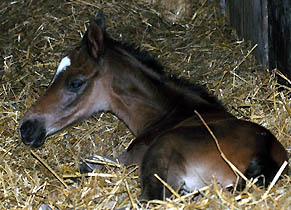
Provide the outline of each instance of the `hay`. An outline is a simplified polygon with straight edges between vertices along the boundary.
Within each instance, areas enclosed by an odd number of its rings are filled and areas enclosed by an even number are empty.
[[[45,203],[60,209],[112,209],[124,207],[139,209],[193,209],[197,208],[222,209],[286,209],[291,206],[291,190],[290,175],[278,181],[275,186],[267,191],[255,188],[250,185],[241,193],[232,193],[220,187],[214,179],[213,184],[201,190],[202,196],[198,196],[194,202],[193,197],[198,192],[188,195],[174,196],[164,201],[155,201],[145,202],[137,200],[140,190],[136,168],[132,166],[128,167],[116,167],[106,166],[87,177],[79,176],[78,171],[80,161],[93,154],[101,154],[115,157],[123,151],[134,138],[124,124],[111,115],[102,113],[51,136],[42,148],[32,151],[52,169],[50,171],[31,155],[29,148],[22,144],[17,132],[18,122],[25,112],[43,92],[48,85],[61,58],[67,54],[81,38],[85,31],[89,16],[94,16],[99,8],[103,8],[107,21],[108,32],[115,39],[127,41],[147,50],[158,58],[165,67],[165,71],[204,85],[212,93],[222,100],[228,110],[238,117],[258,123],[271,130],[287,149],[290,157],[291,149],[291,110],[291,88],[277,83],[275,76],[281,77],[290,83],[290,78],[283,77],[278,70],[269,70],[257,65],[251,53],[253,46],[237,38],[217,9],[215,1],[196,0],[191,2],[192,14],[178,19],[173,25],[165,16],[164,7],[149,1],[101,1],[95,0],[47,1],[43,0],[35,1],[17,1],[7,0],[0,3],[1,28],[0,39],[0,56],[3,66],[0,70],[0,196],[0,209],[34,209]],[[79,177],[78,182],[63,177],[64,174]],[[52,171],[63,180],[68,189],[56,178]]]

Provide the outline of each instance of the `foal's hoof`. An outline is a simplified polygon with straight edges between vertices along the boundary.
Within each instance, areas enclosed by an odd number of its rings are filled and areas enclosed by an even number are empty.
[[[80,165],[80,169],[79,170],[81,174],[93,172],[92,171],[97,168],[96,166],[95,168],[91,165],[93,164],[87,163],[86,161],[84,162]]]
[[[42,204],[38,210],[52,210],[48,205],[44,204]]]
[[[102,169],[104,165],[108,165],[118,167],[120,166],[117,159],[113,158],[96,155],[90,157],[83,162],[80,167],[80,173],[84,174],[85,173],[89,173],[96,169]]]

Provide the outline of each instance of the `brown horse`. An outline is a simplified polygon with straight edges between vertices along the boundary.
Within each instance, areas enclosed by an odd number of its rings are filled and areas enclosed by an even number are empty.
[[[184,182],[184,189],[189,192],[209,184],[214,174],[221,186],[227,186],[236,182],[236,175],[222,157],[213,138],[194,110],[200,114],[216,137],[220,147],[227,158],[248,178],[264,175],[259,184],[270,182],[283,162],[287,159],[287,154],[284,148],[268,130],[257,124],[237,119],[226,111],[216,99],[201,88],[163,74],[161,65],[145,52],[141,52],[129,46],[109,38],[105,31],[105,20],[102,12],[99,12],[95,19],[91,21],[79,47],[72,51],[67,57],[63,58],[50,85],[44,95],[27,112],[20,123],[20,135],[24,143],[32,147],[42,146],[46,137],[54,133],[78,120],[86,118],[99,111],[111,112],[120,118],[137,137],[125,153],[116,159],[125,165],[134,163],[138,165],[142,183],[142,197],[148,199],[161,199],[163,195],[163,186],[154,174],[158,175],[176,190]]]

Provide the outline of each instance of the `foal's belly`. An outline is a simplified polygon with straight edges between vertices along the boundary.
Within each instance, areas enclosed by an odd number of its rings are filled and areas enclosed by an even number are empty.
[[[180,181],[181,183],[185,182],[185,187],[187,191],[194,191],[199,189],[212,183],[213,179],[216,179],[217,182],[224,187],[226,187],[230,186],[236,182],[236,177],[232,170],[223,162],[219,160],[215,161],[209,162],[206,163],[200,162],[189,162],[185,164],[186,171],[180,176],[181,180]]]

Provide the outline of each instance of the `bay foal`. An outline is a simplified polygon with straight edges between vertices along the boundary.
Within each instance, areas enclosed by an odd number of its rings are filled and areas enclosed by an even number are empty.
[[[194,111],[198,112],[206,122],[218,140],[219,146],[228,159],[248,178],[264,175],[266,185],[270,182],[283,162],[287,159],[287,154],[283,147],[268,130],[257,124],[237,119],[225,110],[219,102],[200,88],[177,79],[170,78],[163,74],[161,65],[145,52],[139,52],[133,48],[111,39],[106,33],[104,16],[101,11],[91,22],[79,46],[61,61],[52,81],[45,93],[27,112],[21,121],[19,131],[24,143],[32,147],[42,146],[46,137],[81,119],[86,118],[99,111],[111,112],[124,122],[136,137],[125,153],[117,158],[123,164],[138,164],[142,187],[142,197],[146,199],[163,199],[163,185],[153,175],[157,174],[176,190],[184,182],[183,188],[187,191],[195,190],[209,184],[214,174],[221,186],[227,186],[236,182],[236,175],[221,156],[211,135]],[[263,178],[259,184],[263,184]]]

